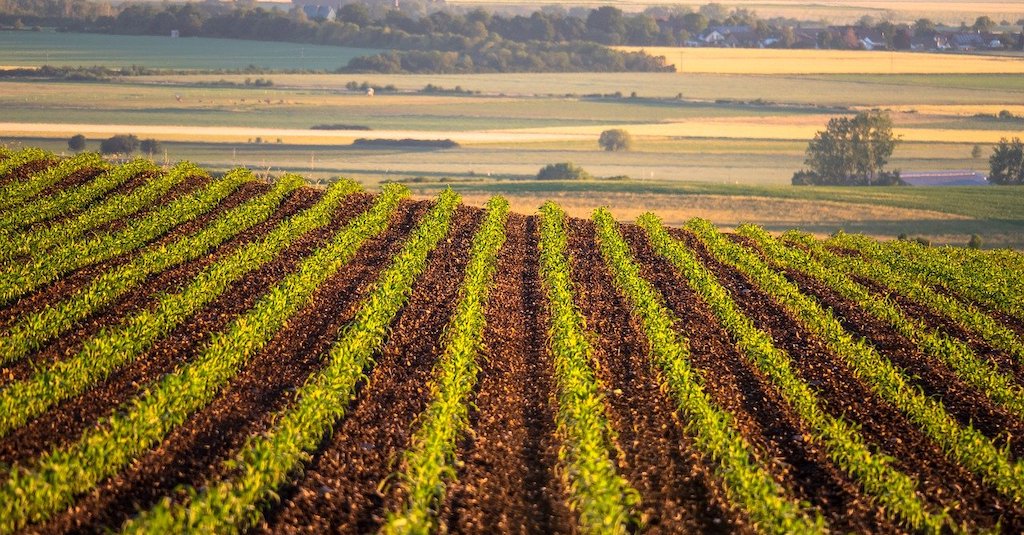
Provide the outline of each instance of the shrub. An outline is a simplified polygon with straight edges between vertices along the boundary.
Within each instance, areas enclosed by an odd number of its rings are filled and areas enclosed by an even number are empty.
[[[568,162],[563,163],[549,164],[545,166],[538,172],[537,179],[542,180],[583,180],[590,179],[592,176],[580,167]]]

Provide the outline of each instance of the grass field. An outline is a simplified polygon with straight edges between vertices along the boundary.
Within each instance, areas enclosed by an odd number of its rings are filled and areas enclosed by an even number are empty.
[[[267,69],[332,71],[347,64],[350,59],[357,56],[373,54],[378,50],[357,49],[317,45],[223,39],[195,38],[172,39],[168,36],[121,36],[75,33],[60,33],[50,30],[38,31],[0,31],[0,66],[91,66],[124,67],[136,65],[160,69],[213,70],[241,70],[251,66]]]
[[[663,57],[681,73],[738,74],[1018,74],[1024,73],[1024,59],[1016,57],[982,56],[977,55],[871,51],[701,48],[659,47],[616,47],[628,51],[643,51],[651,55]]]

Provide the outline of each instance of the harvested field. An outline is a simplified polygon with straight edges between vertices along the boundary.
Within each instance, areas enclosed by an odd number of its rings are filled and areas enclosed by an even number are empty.
[[[67,245],[33,241],[16,256],[0,257],[0,289],[13,296],[0,311],[0,533],[203,532],[567,533],[872,532],[1024,530],[1024,418],[1014,401],[1023,392],[1019,308],[1024,292],[1015,278],[997,275],[1024,262],[1019,253],[954,251],[858,238],[774,237],[748,224],[727,235],[697,218],[678,228],[663,227],[654,214],[616,223],[605,209],[586,219],[569,217],[553,202],[530,214],[517,214],[499,197],[476,209],[448,190],[433,200],[409,200],[409,190],[393,184],[373,196],[347,180],[317,191],[286,175],[269,184],[241,171],[219,178],[181,167],[186,178],[152,195],[153,203],[89,229],[88,237],[112,249],[64,262]],[[151,170],[33,225],[5,230],[4,240],[71,224],[108,200],[144,188],[168,173]],[[60,162],[52,157],[8,169],[0,182],[30,192],[36,176]],[[29,204],[102,179],[91,167],[25,197]],[[17,277],[26,260],[65,275],[32,285]],[[928,336],[946,339],[964,358],[939,356]],[[864,266],[894,276],[890,284],[848,272]]]

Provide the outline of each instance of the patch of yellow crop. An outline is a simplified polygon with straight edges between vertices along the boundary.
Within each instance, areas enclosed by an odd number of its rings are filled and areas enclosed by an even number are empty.
[[[1024,58],[954,54],[872,51],[704,48],[656,47],[615,47],[620,50],[633,51],[642,50],[654,56],[662,56],[681,73],[746,74],[1024,74]]]

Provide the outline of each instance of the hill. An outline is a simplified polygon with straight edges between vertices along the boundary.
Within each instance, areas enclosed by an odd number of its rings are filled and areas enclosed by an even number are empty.
[[[794,231],[776,237],[747,224],[728,234],[699,219],[671,229],[650,213],[628,224],[599,209],[588,219],[571,218],[550,201],[530,215],[511,213],[500,195],[475,208],[447,189],[431,200],[412,200],[404,186],[389,184],[375,195],[344,179],[320,191],[293,174],[266,181],[241,168],[218,178],[185,161],[165,170],[144,159],[115,165],[90,152],[64,159],[41,150],[0,151],[0,531],[80,532],[293,531],[390,532],[862,532],[1024,530],[1024,315],[1020,252],[928,247],[912,241],[883,242],[844,233],[822,240]]]

